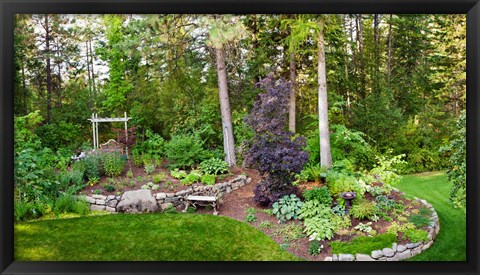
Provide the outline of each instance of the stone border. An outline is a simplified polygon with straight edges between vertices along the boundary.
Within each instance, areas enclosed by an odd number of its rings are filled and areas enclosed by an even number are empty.
[[[425,200],[414,197],[415,200],[423,204],[432,211],[431,221],[428,227],[429,232],[428,237],[429,241],[425,242],[411,243],[404,245],[398,245],[394,242],[391,248],[384,248],[381,250],[375,250],[370,253],[370,255],[362,254],[358,254],[354,255],[350,254],[345,254],[333,255],[325,258],[324,261],[400,261],[417,255],[430,248],[439,232],[440,226],[438,216],[434,208]],[[404,194],[402,191],[400,194]]]
[[[123,200],[123,193],[121,196],[107,195],[109,196],[101,195],[89,195],[79,196],[80,198],[84,198],[90,205],[90,210],[105,210],[114,213],[121,212],[117,210],[118,203]],[[188,188],[188,189],[179,191],[175,193],[158,193],[152,194],[156,201],[161,212],[170,207],[180,207],[184,205],[184,198],[193,193],[193,188]],[[214,185],[196,186],[195,188],[195,192],[202,191],[229,193],[243,186],[252,182],[252,179],[244,175],[240,175],[228,182],[218,183]]]

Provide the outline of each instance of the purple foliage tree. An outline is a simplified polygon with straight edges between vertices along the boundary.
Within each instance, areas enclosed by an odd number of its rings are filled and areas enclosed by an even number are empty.
[[[292,184],[295,174],[299,173],[308,161],[308,153],[303,150],[305,146],[305,137],[295,137],[286,128],[288,117],[288,105],[290,90],[290,83],[282,79],[275,80],[272,74],[258,83],[259,87],[266,91],[259,95],[259,99],[254,104],[252,111],[245,119],[246,123],[252,127],[255,134],[249,145],[246,153],[245,164],[260,171],[263,175],[264,179],[256,186],[254,199],[258,203],[265,206],[270,206],[282,196],[296,191]]]

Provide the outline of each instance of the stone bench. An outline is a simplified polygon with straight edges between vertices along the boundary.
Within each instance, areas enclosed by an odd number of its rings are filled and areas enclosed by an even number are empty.
[[[188,208],[191,204],[195,209],[197,205],[204,206],[210,205],[212,206],[214,211],[213,213],[214,215],[218,215],[217,208],[217,204],[218,196],[208,196],[194,195],[190,195],[186,197],[185,198],[185,208],[182,212],[186,212]]]

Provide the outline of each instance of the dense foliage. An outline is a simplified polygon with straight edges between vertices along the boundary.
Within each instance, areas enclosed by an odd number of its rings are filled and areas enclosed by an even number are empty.
[[[251,167],[256,169],[265,175],[265,180],[256,187],[255,192],[255,201],[260,204],[265,205],[270,205],[277,200],[283,195],[291,192],[292,187],[292,183],[296,174],[301,172],[308,159],[308,154],[301,149],[305,146],[305,140],[301,137],[293,137],[293,134],[285,130],[287,107],[287,99],[289,95],[290,88],[290,84],[282,79],[277,80],[271,75],[263,80],[258,84],[264,91],[255,103],[251,113],[246,119],[247,124],[253,128],[255,134],[250,143],[245,159],[245,163]]]

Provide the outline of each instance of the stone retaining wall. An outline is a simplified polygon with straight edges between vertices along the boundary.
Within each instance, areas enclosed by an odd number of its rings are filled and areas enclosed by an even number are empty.
[[[229,193],[249,183],[253,180],[244,175],[240,175],[234,179],[227,182],[211,185],[190,187],[190,188],[173,193],[156,193],[152,194],[150,190],[146,190],[126,191],[122,196],[107,195],[92,195],[82,196],[90,205],[90,210],[106,210],[113,213],[120,212],[149,212],[158,210],[162,211],[172,206],[174,207],[181,208],[184,204],[184,198],[194,192],[203,191],[210,193],[220,192],[224,194]],[[142,208],[141,201],[138,207],[124,207],[126,196],[134,193],[139,193],[142,200],[154,199],[157,205],[154,207]]]
[[[370,255],[362,254],[358,254],[354,255],[350,254],[345,254],[333,255],[324,259],[324,261],[397,261],[404,260],[419,254],[431,247],[440,229],[440,225],[437,213],[433,207],[426,201],[415,197],[414,199],[423,204],[432,211],[431,222],[428,227],[429,232],[428,235],[429,240],[425,242],[411,243],[404,245],[398,245],[393,243],[392,247],[383,248],[382,250],[375,250],[370,253]]]

